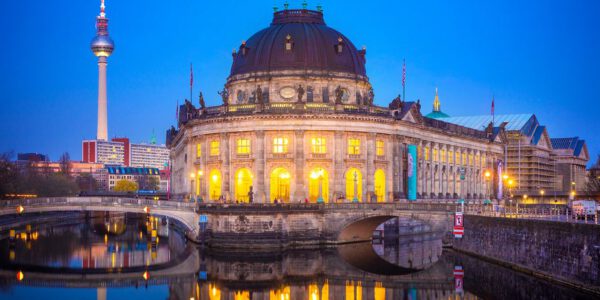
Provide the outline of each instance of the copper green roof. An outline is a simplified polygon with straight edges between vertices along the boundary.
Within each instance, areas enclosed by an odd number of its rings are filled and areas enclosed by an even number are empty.
[[[431,112],[424,117],[426,117],[434,119],[442,118],[446,118],[450,117],[449,115],[441,111],[433,111]]]

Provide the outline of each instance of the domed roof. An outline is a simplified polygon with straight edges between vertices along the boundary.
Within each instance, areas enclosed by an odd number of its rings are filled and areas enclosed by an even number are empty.
[[[114,43],[111,38],[107,35],[96,35],[92,40],[90,45],[92,50],[96,56],[108,56],[113,52],[114,48]]]
[[[239,52],[235,53],[230,76],[247,73],[286,70],[309,70],[329,72],[343,72],[366,77],[365,62],[365,50],[358,51],[349,39],[339,32],[327,26],[324,21],[322,12],[303,9],[289,10],[275,11],[271,25],[255,34],[240,46]]]

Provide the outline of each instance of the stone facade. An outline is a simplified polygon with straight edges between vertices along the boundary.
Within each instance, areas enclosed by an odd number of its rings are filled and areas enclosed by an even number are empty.
[[[326,202],[341,199],[350,200],[346,195],[348,189],[362,191],[358,197],[360,201],[389,201],[406,198],[406,149],[408,144],[417,144],[420,152],[418,166],[418,194],[423,198],[445,199],[461,197],[475,199],[483,199],[491,187],[482,174],[484,169],[492,168],[492,162],[502,156],[502,144],[466,135],[450,134],[446,131],[428,127],[410,119],[397,120],[388,116],[378,116],[341,114],[329,115],[299,114],[262,114],[195,119],[185,124],[171,145],[172,177],[172,192],[182,197],[193,196],[212,201],[249,201],[235,197],[246,193],[236,193],[235,174],[244,167],[251,172],[254,202],[273,202],[271,180],[274,169],[283,168],[290,174],[289,197],[286,202],[301,202],[309,198],[309,185],[312,170],[324,169],[328,183],[322,192]],[[219,198],[211,197],[211,174],[217,170],[221,177]],[[348,170],[357,170],[361,181],[347,180]],[[378,170],[384,180],[384,187],[376,187],[376,174]],[[238,144],[240,140],[249,140],[248,150],[239,149]],[[314,138],[323,139],[322,151],[315,149]],[[276,139],[283,139],[287,141],[284,149],[275,147]],[[218,150],[211,154],[211,146],[217,144]],[[464,167],[465,180],[461,180],[460,173]],[[350,181],[356,187],[347,187]],[[351,147],[352,139],[357,147]]]

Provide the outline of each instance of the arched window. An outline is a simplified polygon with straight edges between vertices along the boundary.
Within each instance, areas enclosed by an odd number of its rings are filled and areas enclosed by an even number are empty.
[[[271,173],[270,180],[270,201],[272,204],[276,200],[281,203],[282,202],[289,202],[290,196],[290,184],[291,174],[287,169],[279,167],[274,169]]]
[[[385,172],[381,169],[377,169],[374,175],[374,190],[377,202],[385,202],[386,185],[385,180]]]
[[[221,173],[218,169],[214,169],[210,171],[209,176],[209,199],[213,201],[218,201],[222,194],[222,180]]]
[[[318,167],[312,169],[309,174],[309,202],[318,202],[320,198],[324,202],[328,202],[329,198],[328,173],[325,169]]]
[[[363,182],[362,177],[362,173],[356,168],[349,168],[345,174],[346,188],[346,200],[351,201],[355,201],[362,202],[362,184]]]
[[[247,168],[241,168],[236,171],[235,176],[235,200],[241,202],[249,202],[249,193],[253,183],[253,177],[251,171]]]

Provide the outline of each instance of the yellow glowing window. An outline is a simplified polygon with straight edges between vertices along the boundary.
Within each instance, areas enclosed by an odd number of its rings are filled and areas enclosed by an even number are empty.
[[[417,153],[418,159],[421,159],[422,157],[422,147],[420,146],[418,146]]]
[[[441,153],[441,157],[440,158],[441,162],[446,162],[446,151],[447,150],[443,149],[439,152]]]
[[[425,147],[424,156],[424,158],[426,161],[430,159],[430,151],[429,147]]]
[[[322,137],[315,137],[311,139],[311,149],[312,153],[318,154],[322,154],[326,153],[327,149],[326,148],[326,139]]]
[[[360,139],[353,138],[349,138],[351,139],[348,139],[348,154],[352,155],[356,155],[360,154]]]
[[[467,155],[466,153],[462,153],[462,165],[467,165]]]
[[[383,140],[376,140],[376,155],[379,156],[384,156],[385,152],[384,145],[385,147],[385,144]]]
[[[214,140],[216,141],[211,141],[210,146],[210,155],[212,156],[216,156],[220,155],[220,141],[218,141]]]
[[[480,157],[479,155],[475,155],[474,162],[477,166],[480,162]]]
[[[448,161],[449,163],[453,163],[454,161],[454,153],[453,151],[449,151],[448,154]]]
[[[468,156],[469,160],[469,165],[473,165],[473,154],[469,154]]]
[[[199,158],[200,158],[202,153],[201,148],[201,144],[197,144],[196,147],[196,157]]]
[[[455,164],[460,164],[461,160],[460,152],[456,152],[455,159],[456,157],[455,162]]]
[[[486,165],[486,156],[484,155],[482,156],[481,157],[481,165]]]
[[[245,138],[242,138],[237,140],[237,153],[240,154],[249,154],[250,152],[250,140]]]
[[[435,149],[434,147],[433,152],[433,161],[438,161],[438,149]]]
[[[288,151],[288,138],[286,137],[277,137],[273,139],[273,153],[287,153]]]

